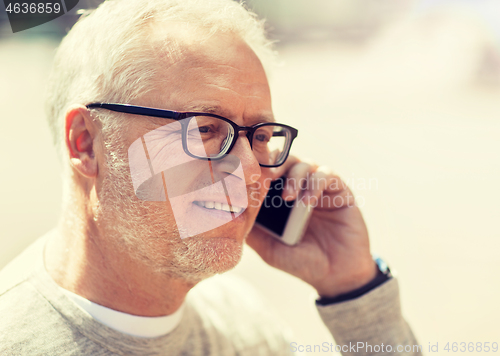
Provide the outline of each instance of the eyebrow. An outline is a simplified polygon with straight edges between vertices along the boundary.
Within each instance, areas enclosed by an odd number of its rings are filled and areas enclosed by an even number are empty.
[[[219,114],[224,113],[224,111],[222,107],[218,105],[212,105],[196,104],[186,105],[185,110],[187,112],[201,112],[215,114]]]
[[[185,112],[195,112],[208,113],[226,117],[229,119],[231,115],[227,115],[229,114],[223,107],[219,105],[203,104],[190,104],[185,107]],[[270,116],[260,115],[252,119],[248,119],[249,123],[253,124],[263,122],[276,122],[272,114]]]

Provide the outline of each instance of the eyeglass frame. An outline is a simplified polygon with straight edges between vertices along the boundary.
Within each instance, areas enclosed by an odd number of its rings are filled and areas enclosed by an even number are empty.
[[[272,168],[281,166],[287,159],[289,155],[291,146],[298,134],[298,130],[290,126],[283,124],[271,122],[260,123],[250,126],[242,126],[238,125],[231,120],[216,114],[197,112],[182,112],[153,108],[132,105],[128,104],[110,103],[96,103],[86,105],[87,109],[100,108],[116,112],[131,114],[154,117],[176,120],[181,120],[198,116],[206,116],[220,119],[230,124],[233,128],[235,135],[231,138],[232,142],[228,147],[225,152],[218,157],[205,157],[197,156],[189,152],[187,141],[187,130],[190,120],[186,121],[180,121],[182,128],[182,143],[184,152],[189,156],[196,159],[200,159],[209,161],[222,159],[232,150],[239,136],[239,131],[246,131],[246,136],[252,149],[253,135],[257,129],[266,126],[279,126],[287,129],[290,133],[290,139],[287,145],[284,149],[286,153],[279,164],[267,165],[259,163],[260,167]]]

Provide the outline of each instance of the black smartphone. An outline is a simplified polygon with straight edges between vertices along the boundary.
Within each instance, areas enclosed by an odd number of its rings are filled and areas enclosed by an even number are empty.
[[[280,241],[288,245],[295,245],[299,243],[307,226],[312,211],[312,207],[300,201],[301,193],[299,193],[299,199],[292,201],[286,201],[281,197],[286,181],[286,177],[280,177],[271,183],[270,188],[266,197],[263,202],[256,220],[256,225]]]

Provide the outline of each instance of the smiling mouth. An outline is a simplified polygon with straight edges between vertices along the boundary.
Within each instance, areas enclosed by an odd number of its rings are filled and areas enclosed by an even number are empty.
[[[222,203],[211,201],[194,201],[193,203],[197,205],[206,209],[210,209],[223,211],[237,213],[243,212],[244,208],[235,206],[232,206],[226,203]]]

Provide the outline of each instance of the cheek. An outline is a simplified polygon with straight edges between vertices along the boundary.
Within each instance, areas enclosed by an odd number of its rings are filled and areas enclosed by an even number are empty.
[[[211,179],[202,176],[205,170],[206,162],[192,159],[183,151],[180,133],[176,136],[174,131],[180,123],[169,124],[149,131],[144,128],[137,130],[133,136],[129,136],[128,157],[134,190],[140,200],[155,201],[166,199],[178,198],[208,184],[204,182]],[[178,199],[181,206],[183,199]]]
[[[261,189],[260,188],[261,196],[261,201],[263,201],[271,185],[272,181],[272,174],[270,170],[270,168],[262,168],[262,172],[258,182]]]
[[[252,216],[257,216],[258,212],[263,201],[268,191],[272,179],[268,176],[262,175],[259,179],[249,190],[249,200],[248,209]]]

